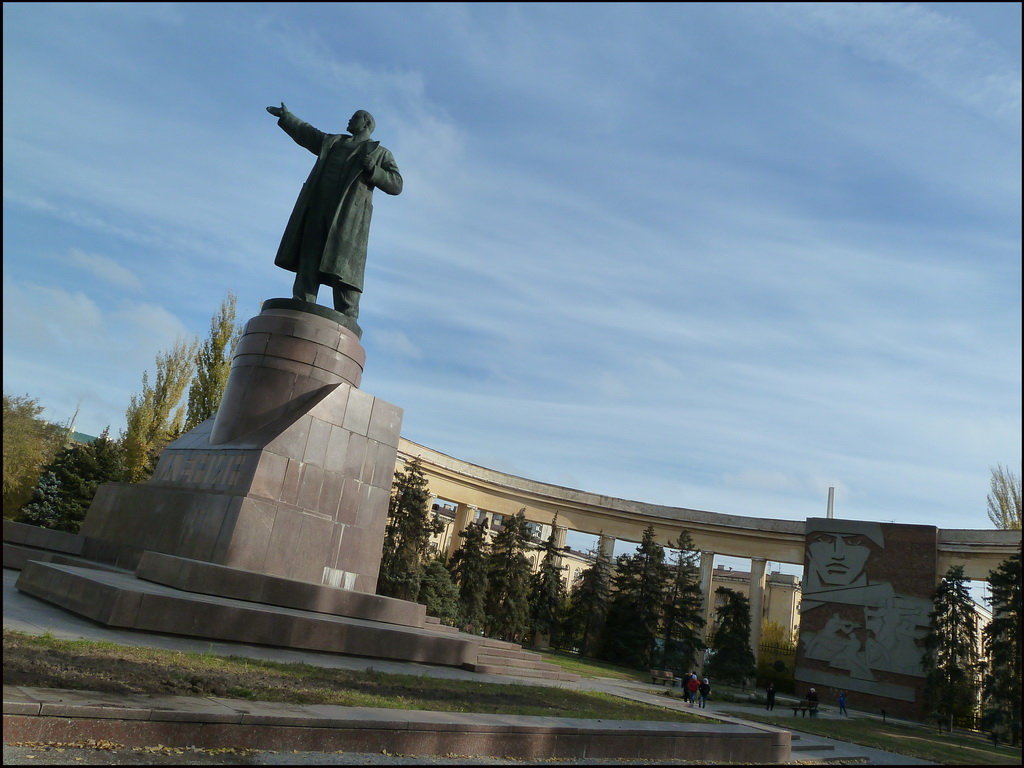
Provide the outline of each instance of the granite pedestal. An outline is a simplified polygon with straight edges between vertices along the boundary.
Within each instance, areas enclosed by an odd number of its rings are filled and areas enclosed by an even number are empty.
[[[355,334],[323,314],[266,305],[262,313],[248,322],[237,347],[219,414],[184,435],[164,449],[153,477],[144,484],[113,483],[101,486],[82,527],[85,556],[133,570],[146,550],[282,577],[369,593],[375,590],[402,415],[401,409],[357,388],[366,356]],[[266,304],[302,305],[288,300],[272,300]]]

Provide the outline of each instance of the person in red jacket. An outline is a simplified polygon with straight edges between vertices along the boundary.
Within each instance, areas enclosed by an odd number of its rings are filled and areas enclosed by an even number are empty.
[[[686,688],[688,692],[691,707],[694,705],[699,689],[700,684],[696,675],[694,673],[686,683]]]

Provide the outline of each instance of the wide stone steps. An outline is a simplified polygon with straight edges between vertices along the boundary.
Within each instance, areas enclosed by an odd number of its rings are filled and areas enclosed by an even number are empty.
[[[555,680],[563,682],[579,682],[580,676],[566,672],[556,665],[542,661],[541,654],[524,650],[521,646],[516,643],[461,633],[458,629],[440,623],[439,619],[429,615],[425,617],[424,628],[429,630],[460,634],[465,637],[471,637],[479,643],[479,652],[475,663],[464,664],[464,668],[479,673],[521,678]]]
[[[479,673],[521,678],[556,680],[566,682],[579,682],[579,676],[564,672],[552,664],[550,669],[542,669],[526,667],[514,667],[506,665],[477,664],[467,665],[470,670]]]
[[[552,668],[559,669],[554,665],[531,658],[511,656],[496,656],[482,650],[478,657],[477,663],[494,666],[508,666],[520,668],[541,669],[548,669]]]
[[[448,625],[442,624],[438,618],[427,615],[425,619],[424,627],[428,629],[450,633],[457,633],[460,631],[456,628]]]
[[[811,742],[805,741],[803,735],[796,731],[791,732],[791,750],[795,752],[800,751],[806,752],[811,751],[819,751],[826,752],[835,750],[835,746],[821,741],[819,737],[811,736]]]
[[[504,641],[492,638],[481,638],[483,646],[489,648],[509,649],[511,650],[522,651],[522,646],[513,642]]]
[[[520,649],[499,648],[487,646],[484,646],[480,654],[485,654],[489,657],[520,659],[527,659],[538,662],[542,662],[542,656],[538,653],[531,652]]]
[[[114,572],[124,572],[121,569],[72,555],[25,545],[3,542],[3,567],[14,570],[23,570],[28,561],[37,561],[65,565],[70,565]]]
[[[164,600],[176,600],[175,606],[164,606],[161,615],[192,611],[225,600],[240,610],[258,611],[253,618],[267,610],[290,614],[307,612],[300,606],[264,605],[248,595],[218,595],[206,589],[188,589],[188,585],[167,583],[149,573],[140,580],[129,571],[83,559],[75,554],[78,537],[4,521],[4,567],[23,571],[32,560],[55,568],[47,578],[77,579],[78,590],[59,589],[51,595],[45,588],[41,594],[30,586],[31,578],[38,578],[41,572],[36,570],[19,588],[74,612],[115,627],[122,624],[105,616],[93,616],[88,606],[68,603],[67,592],[91,591],[119,594],[140,590],[147,595],[157,589]],[[480,673],[535,680],[578,682],[579,676],[564,671],[556,665],[544,662],[540,654],[524,650],[520,644],[462,633],[458,628],[442,624],[437,617],[425,616],[420,633],[426,630],[444,642],[467,643],[466,652],[470,659],[476,646],[475,661],[464,660],[460,667]],[[319,612],[302,620],[307,622],[348,621],[343,615],[326,616]],[[380,631],[393,634],[416,633],[414,628],[380,624]],[[106,581],[103,577],[90,577],[85,574],[98,572],[122,579],[123,583],[100,584],[95,580]],[[176,632],[177,627],[135,627],[136,617],[123,625],[141,629]],[[370,643],[376,652],[361,648],[356,654],[379,655],[379,643]],[[336,652],[354,652],[351,648],[332,647],[321,649]],[[288,646],[293,644],[268,638],[263,643]],[[109,601],[95,597],[84,602],[100,604]],[[195,616],[183,621],[182,625],[196,625]],[[147,553],[151,559],[164,557],[154,553]],[[432,657],[428,663],[447,663]],[[353,626],[347,634],[357,634]],[[244,608],[236,601],[245,599]],[[170,589],[165,596],[161,587]],[[199,564],[211,568],[218,568],[209,564]],[[156,596],[141,598],[150,601]]]

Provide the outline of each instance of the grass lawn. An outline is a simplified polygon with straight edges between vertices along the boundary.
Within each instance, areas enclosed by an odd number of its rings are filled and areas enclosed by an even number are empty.
[[[650,682],[650,677],[647,671],[625,667],[567,652],[554,650],[540,651],[532,650],[541,655],[543,661],[558,665],[566,671],[588,678],[595,678],[599,677],[646,682]]]
[[[307,704],[334,704],[351,706],[608,719],[710,722],[694,715],[639,703],[600,693],[524,684],[502,684],[323,668],[309,665],[117,645],[109,642],[59,640],[47,635],[37,636],[4,630],[4,684],[121,693],[143,693],[225,697]]]
[[[944,764],[959,765],[1021,765],[1021,749],[1008,747],[993,748],[990,742],[967,734],[941,733],[927,728],[888,723],[873,719],[855,717],[847,720],[798,718],[781,715],[777,716],[735,712],[736,716],[800,731]]]

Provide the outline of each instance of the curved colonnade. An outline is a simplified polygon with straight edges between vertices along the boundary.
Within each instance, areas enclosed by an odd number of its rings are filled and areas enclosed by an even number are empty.
[[[548,525],[557,514],[558,545],[564,545],[568,528],[600,537],[600,548],[610,556],[615,539],[640,541],[644,528],[652,525],[658,542],[668,546],[685,528],[701,553],[701,582],[706,610],[711,606],[712,565],[715,554],[751,559],[751,616],[760,616],[764,593],[766,562],[770,561],[804,565],[805,520],[783,520],[719,513],[626,500],[527,479],[465,462],[403,438],[399,439],[398,461],[406,462],[418,457],[432,495],[457,503],[451,550],[458,545],[457,532],[465,528],[479,510],[511,516],[524,508],[527,520]],[[938,574],[944,574],[952,564],[962,565],[968,578],[986,581],[988,573],[1016,551],[1020,543],[1020,531],[949,529],[937,529]],[[752,635],[760,635],[760,621],[752,621]],[[759,637],[750,638],[756,649]]]

